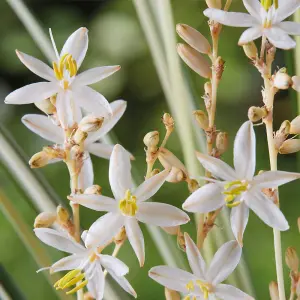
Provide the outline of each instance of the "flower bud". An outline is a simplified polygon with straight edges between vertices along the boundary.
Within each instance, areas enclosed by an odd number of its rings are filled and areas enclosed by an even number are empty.
[[[298,116],[292,120],[290,124],[290,128],[289,133],[292,134],[300,134],[300,116]]]
[[[179,224],[178,226],[166,227],[161,227],[165,232],[171,235],[177,235],[180,229],[180,228]]]
[[[204,112],[201,110],[196,110],[198,111],[194,111],[193,114],[194,115],[197,122],[200,127],[201,128],[206,131],[207,129],[208,131],[209,126],[209,122],[208,117],[205,112]]]
[[[248,117],[251,122],[257,122],[261,120],[263,118],[267,116],[267,111],[265,107],[257,107],[253,106],[249,108],[248,113]]]
[[[96,117],[92,115],[88,115],[81,120],[78,126],[81,131],[86,132],[92,132],[96,131],[101,128],[101,127],[103,123],[104,119],[103,117],[99,118]]]
[[[291,86],[293,85],[293,82],[291,78],[286,72],[282,71],[279,70],[275,75],[273,79],[273,83],[275,88],[282,90],[286,90]]]
[[[221,155],[227,150],[228,146],[228,133],[224,132],[220,132],[217,134],[216,141],[216,145],[218,152],[219,155]]]
[[[88,136],[88,133],[83,131],[79,129],[78,128],[73,136],[73,142],[76,144],[80,144],[85,141]]]
[[[122,227],[118,234],[114,237],[114,240],[115,244],[119,244],[123,243],[126,239],[127,237],[125,227]]]
[[[284,120],[286,121],[283,121],[278,131],[280,133],[285,135],[289,135],[290,133],[290,121],[288,120]]]
[[[219,56],[216,61],[213,67],[215,68],[216,75],[218,80],[221,80],[224,70],[225,66],[225,62],[222,58],[222,57]]]
[[[279,295],[278,286],[277,282],[273,281],[269,284],[269,291],[271,300],[279,300]]]
[[[299,278],[296,285],[296,294],[299,299],[300,296],[300,278]]]
[[[34,103],[36,107],[40,109],[43,112],[48,115],[50,114],[54,114],[56,111],[56,107],[51,103],[50,98],[48,98],[41,101],[38,101]]]
[[[173,167],[182,171],[187,175],[188,174],[186,169],[183,163],[171,152],[165,148],[160,148],[158,156],[158,159],[165,169],[169,169],[173,168]]]
[[[300,76],[293,76],[292,79],[292,88],[298,92],[300,92]]]
[[[199,184],[198,183],[195,179],[191,179],[188,183],[188,188],[190,192],[191,193],[192,193],[198,189],[199,188]]]
[[[45,212],[41,212],[35,219],[34,224],[34,228],[47,228],[51,226],[56,220],[56,215],[52,213]]]
[[[157,169],[153,169],[151,173],[151,176],[150,177],[154,176],[160,173],[160,170],[156,168]]]
[[[271,65],[273,62],[275,58],[276,52],[276,47],[275,47],[269,43],[267,43],[267,47],[266,62],[267,65]]]
[[[43,167],[49,163],[50,158],[46,152],[42,151],[33,155],[29,161],[29,164],[31,168],[38,168]]]
[[[186,250],[186,245],[184,236],[182,232],[180,230],[177,235],[177,244],[180,249],[185,252]]]
[[[144,144],[149,148],[151,149],[152,148],[156,148],[159,143],[159,132],[157,131],[152,131],[154,132],[150,132],[146,134],[143,140]]]
[[[222,5],[221,0],[206,0],[207,5],[210,9],[211,8],[221,9]]]
[[[45,146],[47,147],[43,147],[43,152],[44,152],[48,155],[49,159],[65,159],[65,153],[64,149],[60,148],[56,146]]]
[[[167,288],[165,288],[165,299],[168,300],[179,300],[181,299],[180,295],[177,291],[171,290]]]
[[[182,39],[186,42],[193,48],[199,52],[205,54],[207,54],[211,53],[211,47],[207,39],[198,31],[192,27],[188,25],[184,24],[177,24],[176,29],[177,32]]]
[[[295,248],[293,247],[288,247],[285,254],[285,260],[287,265],[290,270],[294,272],[298,272],[299,263],[299,259]]]
[[[57,212],[57,218],[59,222],[64,224],[65,223],[70,219],[70,216],[66,208],[65,208],[60,205],[57,208],[56,214]]]
[[[279,153],[282,154],[288,154],[295,153],[299,151],[300,151],[300,139],[290,139],[285,141],[284,141],[280,147],[279,148]]]
[[[185,181],[187,177],[185,173],[181,170],[177,168],[173,167],[170,172],[166,179],[166,181],[172,183],[176,183],[180,182]]]
[[[247,57],[252,60],[256,60],[256,59],[258,56],[258,50],[254,42],[252,41],[248,43],[243,45],[243,49]]]
[[[84,194],[89,195],[101,195],[102,191],[102,187],[98,185],[93,185],[85,189]]]
[[[174,122],[175,124],[173,117],[168,113],[164,113],[163,117],[162,118],[163,123],[165,126],[167,130],[172,131],[173,131],[174,127]]]
[[[209,81],[205,83],[204,86],[205,94],[211,96],[212,92],[212,85],[210,81]]]
[[[205,78],[211,78],[212,74],[211,66],[210,65],[208,61],[197,51],[188,45],[182,44],[178,44],[177,47],[177,51],[180,56],[187,65],[193,70],[201,76]]]

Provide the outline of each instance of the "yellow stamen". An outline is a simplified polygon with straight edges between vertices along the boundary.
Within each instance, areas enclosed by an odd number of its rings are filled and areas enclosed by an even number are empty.
[[[83,278],[84,280],[85,274],[83,273],[79,275],[71,280],[62,287],[62,289],[64,289],[74,285],[78,282],[82,280]]]
[[[194,283],[191,281],[186,284],[186,288],[190,293],[190,291],[194,291]]]
[[[63,277],[54,284],[54,288],[55,287],[63,288],[61,287],[65,285],[65,284],[71,280],[81,272],[79,269],[74,269],[76,270],[73,270],[69,272]]]
[[[278,0],[274,0],[273,3],[274,1],[274,5],[275,9],[278,9]]]
[[[248,183],[247,182],[236,180],[238,181],[234,181],[227,183],[224,187],[225,191],[222,193],[227,196],[225,198],[226,206],[231,208],[234,207],[238,206],[241,202],[239,202],[241,201],[233,202],[237,196],[246,191],[247,191],[248,187]],[[234,187],[231,189],[229,188]]]
[[[202,282],[203,281],[197,280],[196,279],[196,283],[200,288],[203,293],[204,299],[208,299],[209,295],[209,291],[211,286],[210,285],[210,284]]]
[[[263,5],[266,11],[270,10],[269,9],[272,5],[272,0],[264,0],[264,4]]]
[[[69,82],[66,80],[64,80],[63,83],[63,87],[65,90],[68,89],[69,85]]]
[[[58,80],[61,80],[62,79],[62,75],[59,70],[57,65],[54,61],[53,63],[53,67],[55,76]]]
[[[119,201],[119,208],[124,215],[129,216],[135,216],[136,213],[138,209],[137,203],[136,205],[137,200],[135,196],[131,195],[130,190],[127,190],[125,194],[125,198]]]
[[[226,190],[235,185],[238,185],[242,183],[240,180],[235,180],[237,181],[233,181],[228,183],[224,186],[225,191]]]
[[[233,203],[227,203],[226,206],[230,208],[236,207],[237,206],[241,204],[241,201],[237,201]]]
[[[70,291],[69,290],[66,294],[68,295],[76,293],[78,291],[86,286],[88,282],[88,280],[83,281],[81,284],[78,285]]]

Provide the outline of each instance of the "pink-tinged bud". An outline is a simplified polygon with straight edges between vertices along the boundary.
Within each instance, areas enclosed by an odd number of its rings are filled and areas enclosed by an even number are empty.
[[[208,61],[197,51],[188,45],[182,44],[178,44],[177,49],[177,51],[180,56],[187,65],[193,70],[201,76],[205,78],[211,78],[212,74],[212,70],[210,65]]]
[[[34,224],[34,228],[47,228],[51,226],[56,220],[56,215],[52,213],[45,212],[41,212],[35,219]]]
[[[180,294],[177,291],[171,290],[167,288],[165,288],[165,299],[168,300],[180,300],[181,298]]]
[[[292,88],[298,92],[300,92],[300,76],[293,76],[292,79]]]
[[[299,263],[299,259],[295,248],[293,247],[288,247],[285,254],[285,260],[287,265],[290,270],[294,272],[298,272]]]
[[[93,185],[89,187],[84,190],[84,194],[89,195],[101,195],[102,193],[102,187],[98,185]]]
[[[274,77],[273,82],[275,88],[282,90],[286,90],[290,88],[293,84],[293,82],[291,78],[285,71],[281,71],[279,70]]]
[[[292,134],[300,134],[300,116],[297,116],[296,118],[292,120],[290,124],[290,128],[289,133]]]
[[[290,139],[283,142],[279,149],[279,153],[282,154],[288,154],[295,153],[299,151],[300,151],[300,140],[298,139]]]
[[[256,59],[258,56],[258,50],[254,42],[253,41],[243,45],[243,49],[247,57],[252,60],[256,60]]]
[[[207,54],[211,53],[211,47],[207,39],[198,31],[192,27],[188,25],[184,24],[177,24],[176,29],[177,32],[182,39],[186,42],[193,48],[199,52],[205,54]]]
[[[271,300],[277,300],[281,299],[279,297],[278,284],[274,281],[272,281],[269,285],[269,291]]]
[[[220,9],[222,8],[222,4],[221,0],[206,0],[207,5],[209,8],[213,8]]]
[[[209,126],[209,122],[208,117],[205,112],[201,110],[196,110],[198,111],[194,111],[193,114],[197,122],[200,127],[201,128],[206,131],[207,129],[208,131]]]
[[[177,235],[180,229],[180,226],[174,226],[172,227],[161,227],[165,232],[171,235]]]
[[[104,121],[104,117],[98,118],[92,115],[88,115],[81,120],[78,126],[81,131],[89,133],[90,132],[94,132],[101,128],[102,125]]]

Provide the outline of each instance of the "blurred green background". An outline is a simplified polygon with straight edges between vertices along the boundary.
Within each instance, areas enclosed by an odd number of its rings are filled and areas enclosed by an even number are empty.
[[[51,27],[59,50],[68,36],[79,27],[86,26],[89,30],[90,43],[86,58],[82,66],[82,70],[96,66],[120,64],[123,68],[114,75],[93,87],[103,93],[109,101],[124,99],[128,101],[128,108],[124,116],[114,129],[114,133],[121,144],[135,155],[136,159],[134,165],[141,179],[146,169],[142,138],[147,132],[158,129],[163,133],[163,127],[160,121],[162,114],[169,111],[161,87],[146,41],[132,2],[128,0],[96,0],[92,1],[66,0],[25,0],[26,4],[37,18],[45,32]],[[261,80],[255,69],[250,63],[237,43],[241,30],[227,27],[223,31],[220,44],[220,53],[226,62],[226,67],[219,91],[216,122],[217,128],[229,132],[230,140],[230,148],[224,157],[227,162],[232,163],[232,143],[237,129],[246,120],[248,107],[261,105]],[[16,286],[25,299],[57,299],[44,276],[35,272],[39,268],[16,234],[6,217],[0,211],[0,281],[8,289],[7,282]],[[2,0],[0,4],[0,93],[2,100],[10,91],[40,80],[33,74],[17,59],[14,50],[18,49],[42,60],[47,61],[6,1]],[[256,293],[257,299],[269,299],[268,283],[276,279],[273,250],[273,231],[252,214],[245,235],[244,252]],[[140,299],[163,299],[163,288],[147,277],[148,270],[153,266],[163,263],[148,233],[143,228],[146,242],[146,265],[140,270],[136,257],[127,242],[119,256],[131,269],[127,277],[137,292]],[[40,113],[34,105],[12,106],[0,102],[0,121],[15,142],[26,161],[48,143],[24,128],[20,120],[23,115],[29,113]],[[300,214],[299,192],[300,188],[299,181],[287,185],[280,189],[281,207],[291,226],[290,231],[282,234],[284,251],[288,246],[295,246],[300,252],[300,239],[297,227],[297,219]],[[205,0],[172,0],[172,5],[175,22],[188,24],[196,28],[204,34],[208,36],[208,26],[202,12],[205,8]],[[0,186],[31,227],[37,212],[30,200],[19,187],[11,174],[2,166],[0,172]],[[57,163],[40,170],[31,171],[40,178],[45,177],[50,186],[57,194],[53,201],[64,203],[68,207],[66,196],[69,192],[68,172],[62,163]],[[278,128],[283,120],[291,119],[297,115],[296,101],[293,92],[283,92],[276,97],[275,116],[275,128]],[[184,183],[174,185],[167,182],[153,200],[171,203],[179,207],[189,194]],[[256,127],[257,137],[257,170],[267,170],[269,166],[266,139],[263,126]],[[111,194],[108,182],[108,161],[94,157],[95,183],[102,185],[105,196]],[[186,75],[195,99],[197,107],[204,108],[202,98],[204,80],[184,66]],[[299,171],[296,155],[279,156],[279,166],[280,170]],[[82,227],[87,228],[100,214],[96,212],[82,208]],[[278,52],[275,66],[287,66],[292,60],[292,52]],[[168,148],[182,158],[182,153],[175,133],[168,142]],[[53,262],[63,254],[46,246]],[[233,1],[232,11],[243,11],[241,1]],[[183,228],[195,236],[194,222]],[[178,260],[185,260],[184,254],[177,248]],[[117,288],[122,300],[131,298]],[[288,269],[285,269],[287,291],[289,290]],[[15,295],[12,299],[22,299],[20,295]],[[222,224],[217,221],[219,228],[222,233]]]

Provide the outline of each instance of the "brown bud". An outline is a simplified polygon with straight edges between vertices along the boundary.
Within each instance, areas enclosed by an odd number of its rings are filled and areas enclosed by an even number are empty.
[[[171,290],[167,288],[165,288],[165,299],[168,300],[179,300],[181,299],[180,295],[177,291]]]
[[[183,251],[186,251],[186,245],[184,235],[181,231],[179,231],[177,237],[177,244],[179,248]]]
[[[159,133],[158,131],[154,131],[146,134],[143,140],[144,144],[149,148],[151,149],[156,148],[159,143]]]
[[[166,181],[172,183],[176,183],[180,182],[185,181],[187,177],[185,173],[181,170],[177,168],[173,167],[171,170],[171,171],[166,179]]]
[[[150,177],[154,176],[160,173],[160,170],[156,168],[157,169],[153,169],[151,173],[151,176]]]
[[[212,85],[210,81],[209,81],[205,83],[204,86],[205,94],[211,96],[212,92]]]
[[[29,161],[29,164],[31,168],[38,168],[43,167],[49,163],[50,158],[46,152],[42,151],[33,155]]]
[[[34,103],[36,107],[40,109],[43,112],[48,115],[50,114],[54,114],[56,111],[56,107],[51,103],[50,98],[48,98],[41,101],[39,101]]]
[[[43,147],[43,152],[44,152],[48,155],[49,159],[65,159],[65,153],[64,149],[60,148],[56,146],[45,146],[47,147]]]
[[[282,154],[288,154],[295,153],[299,151],[300,151],[300,140],[298,139],[291,139],[284,141],[280,147],[279,148],[279,153]]]
[[[285,254],[285,260],[287,265],[290,270],[294,272],[298,272],[299,263],[299,259],[295,248],[293,247],[288,247]]]
[[[290,121],[286,120],[284,121],[283,121],[278,131],[277,132],[281,134],[287,135],[290,134]]]
[[[104,117],[98,118],[92,115],[88,115],[81,120],[78,126],[80,130],[87,133],[96,131],[101,128],[102,125],[104,121]]]
[[[292,120],[290,124],[290,128],[289,133],[292,134],[300,134],[300,116],[298,116]]]
[[[79,129],[78,128],[73,136],[73,142],[76,144],[80,144],[84,142],[88,136],[88,133],[83,131]]]
[[[123,243],[126,239],[127,237],[125,227],[122,227],[118,234],[114,237],[114,240],[115,244],[119,244]]]
[[[66,208],[62,207],[60,204],[57,208],[57,213],[56,211],[57,216],[57,220],[61,223],[63,224],[67,222],[69,220],[70,216]]]
[[[219,155],[221,155],[227,150],[228,146],[228,133],[224,132],[220,132],[217,134],[216,141],[216,145],[218,152]]]
[[[279,70],[273,78],[273,83],[275,88],[276,87],[277,89],[284,90],[289,89],[293,84],[293,82],[291,78],[285,71],[286,70],[282,71]]]
[[[56,220],[56,215],[52,213],[45,212],[41,212],[35,219],[34,224],[34,228],[47,228],[51,226]]]
[[[191,193],[192,193],[198,189],[200,187],[198,182],[194,179],[191,179],[188,183],[188,188],[190,192]]]
[[[209,126],[209,122],[208,117],[205,112],[201,110],[196,110],[198,111],[194,111],[193,114],[197,122],[200,127],[201,128],[206,131],[207,129],[208,131]]]
[[[221,9],[222,5],[222,4],[221,0],[206,0],[207,5],[210,9],[211,8]]]
[[[279,297],[278,285],[277,282],[273,281],[269,284],[269,291],[271,300],[277,300],[281,299]]]
[[[257,107],[253,106],[249,108],[248,113],[248,117],[251,122],[257,122],[261,120],[263,118],[267,116],[267,111],[265,107]]]
[[[175,167],[175,168],[183,171],[186,175],[188,174],[186,169],[183,163],[170,151],[165,148],[160,148],[158,156],[158,158],[160,162],[164,167],[165,169],[169,169]]]
[[[292,88],[298,92],[300,92],[300,76],[293,76],[292,79]]]
[[[199,52],[204,54],[208,54],[211,53],[211,47],[207,39],[198,31],[192,27],[188,25],[184,24],[178,24],[177,23],[176,30],[180,37],[192,47]]]
[[[224,70],[225,66],[225,62],[222,58],[222,57],[219,56],[216,61],[213,67],[215,68],[216,75],[218,80],[220,80],[222,77]]]
[[[211,78],[212,74],[211,66],[210,65],[208,61],[197,51],[193,48],[188,45],[184,44],[178,44],[177,47],[177,51],[180,56],[185,63],[193,70],[201,76],[205,78]]]
[[[101,195],[102,193],[102,187],[98,185],[93,185],[85,189],[84,194],[91,195]]]
[[[173,117],[168,113],[164,113],[163,118],[162,116],[162,120],[167,130],[172,131],[174,129],[174,125],[175,123]]]
[[[174,226],[172,227],[161,227],[165,232],[171,235],[177,235],[180,229],[180,226]]]
[[[256,60],[256,59],[258,55],[258,50],[254,42],[253,41],[243,45],[243,49],[247,57],[252,60]]]

